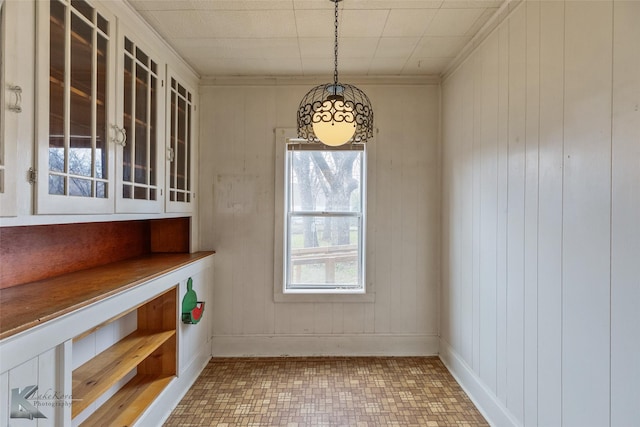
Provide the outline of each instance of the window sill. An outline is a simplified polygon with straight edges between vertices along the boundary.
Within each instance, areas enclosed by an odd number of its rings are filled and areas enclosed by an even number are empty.
[[[281,292],[274,292],[274,302],[279,303],[361,303],[375,303],[375,293],[371,292],[363,293],[335,293],[331,294],[325,293],[285,293]]]

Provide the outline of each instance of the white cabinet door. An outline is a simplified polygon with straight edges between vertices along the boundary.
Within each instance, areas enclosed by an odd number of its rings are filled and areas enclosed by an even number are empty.
[[[168,68],[167,77],[168,86],[167,91],[167,112],[166,117],[167,121],[166,192],[166,212],[194,212],[196,186],[195,155],[197,151],[197,92],[182,81]]]
[[[18,54],[19,49],[15,42],[17,33],[21,10],[20,5],[14,2],[0,3],[0,84],[2,89],[0,93],[0,104],[2,108],[0,112],[0,216],[15,216],[17,212],[16,186],[17,170],[16,165],[17,161],[18,131],[19,124],[23,114],[22,101],[23,82],[19,80],[20,74],[20,62]]]
[[[56,426],[65,425],[65,414],[69,412],[72,400],[70,383],[65,383],[64,344],[43,353],[36,357],[23,363],[0,375],[0,381],[3,391],[0,401],[0,424],[14,427],[26,426]]]
[[[121,19],[118,26],[117,113],[117,122],[126,137],[116,147],[116,211],[128,213],[158,213],[163,211],[164,164],[164,126],[162,126],[164,115],[164,74],[165,66],[159,62],[158,56],[149,46],[142,43],[143,37],[135,35],[135,31],[127,27]]]
[[[119,141],[122,134],[115,126],[115,72],[116,18],[108,12],[83,0],[54,0],[47,2],[37,2],[37,71],[36,80],[38,99],[36,146],[38,176],[36,202],[36,213],[110,213],[114,212],[115,182],[114,141]]]

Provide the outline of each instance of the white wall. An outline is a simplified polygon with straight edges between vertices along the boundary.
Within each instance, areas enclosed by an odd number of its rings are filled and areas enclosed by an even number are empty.
[[[521,4],[443,84],[443,222],[441,320],[441,356],[494,425],[559,426],[636,426],[640,417],[640,313],[640,48],[640,1],[528,1]]]
[[[295,128],[298,103],[313,84],[270,82],[255,84],[204,83],[201,87],[200,207],[201,249],[216,249],[214,299],[209,312],[214,316],[213,352],[215,356],[244,355],[383,354],[387,355],[434,354],[438,352],[439,206],[438,136],[439,108],[439,86],[431,84],[377,84],[359,85],[370,97],[374,107],[375,125],[379,130],[375,143],[369,144],[370,157],[368,184],[368,249],[367,286],[375,291],[375,302],[274,302],[274,196],[275,150],[274,128]]]

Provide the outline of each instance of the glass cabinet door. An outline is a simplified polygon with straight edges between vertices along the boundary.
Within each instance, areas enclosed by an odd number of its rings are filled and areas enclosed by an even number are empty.
[[[45,35],[39,36],[39,45],[40,73],[46,63],[48,87],[44,87],[45,76],[38,76],[38,84],[48,96],[48,105],[39,106],[41,120],[38,139],[40,146],[38,153],[39,175],[37,209],[38,213],[108,213],[113,211],[113,150],[109,142],[109,124],[112,117],[113,65],[113,34],[115,30],[114,19],[106,13],[99,11],[84,0],[53,0],[49,2],[39,2],[39,28],[49,28]],[[46,137],[47,149],[42,149]],[[43,105],[44,97],[39,100]]]
[[[168,169],[167,174],[168,184],[167,211],[191,211],[194,197],[195,197],[192,164],[192,158],[194,146],[194,134],[193,129],[195,118],[195,101],[193,92],[188,89],[179,81],[171,75],[169,82],[168,106],[169,110],[168,117]]]
[[[122,95],[118,102],[118,116],[122,118],[123,129],[117,155],[118,181],[117,212],[160,212],[162,208],[161,199],[162,184],[159,180],[161,173],[158,153],[164,132],[160,132],[158,126],[162,103],[161,86],[162,78],[159,65],[152,57],[150,50],[137,44],[129,37],[120,35],[123,46],[119,51],[123,62],[122,68],[119,72],[123,87],[117,91]],[[121,28],[125,34],[126,29]]]

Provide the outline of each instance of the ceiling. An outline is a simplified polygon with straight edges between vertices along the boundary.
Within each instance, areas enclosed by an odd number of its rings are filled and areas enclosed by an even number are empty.
[[[306,76],[333,75],[334,3],[330,0],[128,0],[160,35],[203,77],[232,76]],[[360,76],[415,76],[440,74],[506,0],[344,0],[339,3],[339,73]]]

